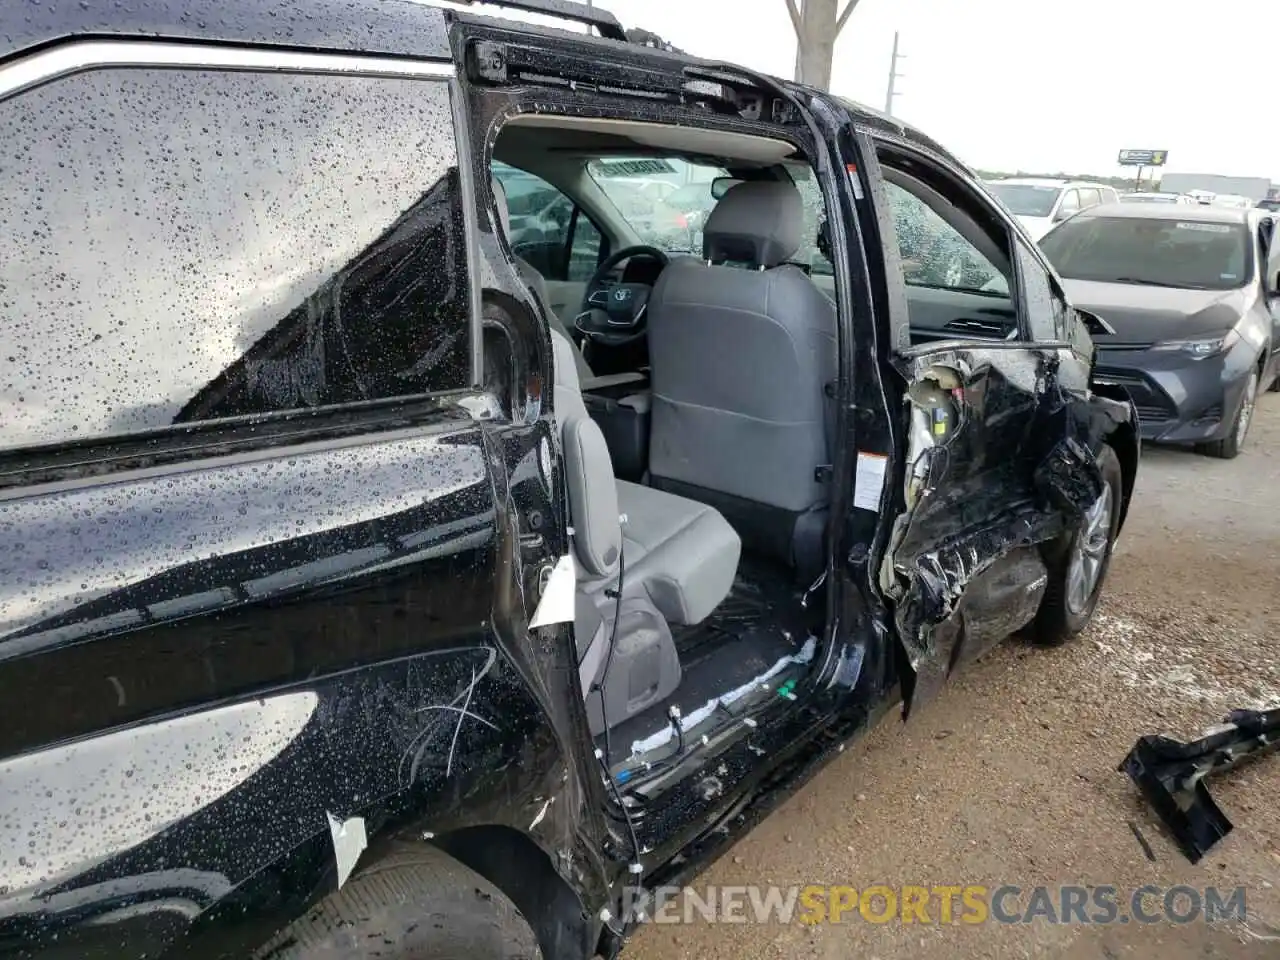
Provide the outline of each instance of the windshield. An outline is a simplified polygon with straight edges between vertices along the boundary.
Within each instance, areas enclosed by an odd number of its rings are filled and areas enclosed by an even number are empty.
[[[696,164],[680,158],[645,157],[641,158],[601,158],[588,163],[588,172],[637,234],[640,242],[669,252],[701,253],[701,224],[716,202],[712,194],[712,183],[716,178],[726,176],[726,171],[721,167],[708,164]]]
[[[997,182],[987,183],[989,191],[994,195],[1014,214],[1019,216],[1048,217],[1061,191],[1062,187],[1003,183]]]
[[[588,172],[637,234],[640,242],[657,247],[667,252],[701,255],[703,226],[717,201],[712,191],[714,180],[730,176],[722,166],[692,162],[682,158],[610,158],[592,160],[588,165]],[[820,190],[808,165],[787,163],[786,168],[802,196],[804,219],[800,248],[790,261],[809,268],[812,273],[832,274],[831,264],[818,248],[818,230],[824,209]]]
[[[1212,290],[1240,288],[1247,280],[1250,267],[1248,233],[1244,225],[1183,220],[1130,217],[1086,217],[1066,221],[1041,240],[1040,247],[1063,278]]]

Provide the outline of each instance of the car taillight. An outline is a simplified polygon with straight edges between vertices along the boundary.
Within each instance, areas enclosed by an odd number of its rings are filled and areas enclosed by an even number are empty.
[[[688,226],[688,221],[685,215],[677,212],[675,219],[677,226],[684,228]]]

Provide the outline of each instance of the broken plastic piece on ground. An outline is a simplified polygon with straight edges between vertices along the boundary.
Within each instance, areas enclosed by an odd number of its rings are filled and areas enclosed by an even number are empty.
[[[1212,798],[1203,782],[1203,777],[1273,751],[1280,745],[1280,708],[1268,710],[1234,710],[1227,716],[1224,726],[1214,728],[1199,739],[1184,743],[1159,735],[1141,737],[1118,768],[1133,780],[1169,830],[1178,846],[1191,862],[1195,863],[1232,829],[1232,824]]]

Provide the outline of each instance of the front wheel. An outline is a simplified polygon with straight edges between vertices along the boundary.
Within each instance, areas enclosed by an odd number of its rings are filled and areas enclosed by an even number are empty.
[[[1204,454],[1221,459],[1234,459],[1242,449],[1252,420],[1259,386],[1259,372],[1256,367],[1250,374],[1245,386],[1238,411],[1227,436],[1217,441],[1201,445],[1198,449]]]
[[[1061,645],[1081,632],[1089,623],[1095,610],[1108,569],[1119,527],[1123,492],[1123,475],[1119,460],[1112,448],[1104,445],[1097,458],[1104,482],[1102,493],[1083,513],[1070,535],[1058,541],[1046,557],[1048,576],[1046,591],[1031,630],[1033,639],[1038,643],[1051,646]]]

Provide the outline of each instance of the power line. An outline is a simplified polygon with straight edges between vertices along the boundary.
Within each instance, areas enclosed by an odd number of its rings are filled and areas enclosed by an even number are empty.
[[[892,115],[895,97],[901,94],[896,89],[896,80],[906,76],[898,72],[897,67],[899,60],[905,59],[905,55],[899,53],[899,33],[895,30],[888,78],[885,109],[886,115]]]

